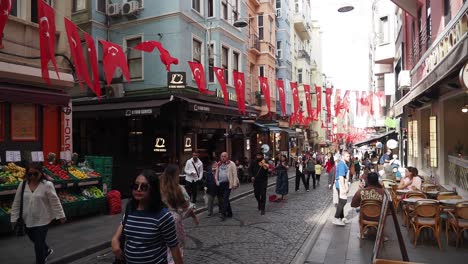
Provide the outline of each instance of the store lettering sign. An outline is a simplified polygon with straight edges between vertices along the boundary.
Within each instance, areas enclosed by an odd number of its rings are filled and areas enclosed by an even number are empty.
[[[155,141],[154,150],[154,152],[167,152],[166,146],[166,142],[165,138],[161,137],[157,137]]]
[[[182,89],[186,87],[186,73],[184,72],[168,72],[167,75],[168,88],[173,89]]]
[[[73,152],[73,148],[72,144],[73,140],[72,135],[72,103],[70,102],[68,106],[63,109],[66,111],[62,111],[62,151],[68,151],[71,153]]]
[[[209,112],[211,111],[210,107],[206,106],[205,106],[194,104],[193,108],[195,112],[196,111]]]
[[[147,115],[151,115],[153,113],[153,109],[133,109],[135,110],[127,109],[129,110],[125,110],[125,116],[134,116]]]
[[[190,136],[185,136],[184,139],[184,152],[191,152],[193,151],[192,142],[192,137]]]
[[[461,39],[464,34],[468,32],[468,25],[467,27],[468,19],[467,15],[461,17],[457,23],[453,26],[443,39],[441,39],[439,43],[435,46],[429,56],[425,60],[425,67],[423,71],[423,77],[429,73],[441,62],[452,49]]]

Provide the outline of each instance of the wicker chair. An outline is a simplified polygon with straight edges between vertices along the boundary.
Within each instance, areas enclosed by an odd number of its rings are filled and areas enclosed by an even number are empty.
[[[448,191],[442,191],[437,193],[436,198],[437,200],[448,199],[453,199],[451,198],[444,198],[444,197],[457,195],[457,193],[456,192]]]
[[[411,221],[414,232],[414,245],[416,246],[418,238],[420,233],[423,228],[428,228],[432,229],[435,237],[438,243],[439,249],[441,249],[440,232],[440,210],[437,201],[433,200],[422,200],[416,202],[414,212],[414,216]]]
[[[414,216],[412,214],[414,211],[414,205],[403,204],[402,207],[402,212],[403,220],[406,224],[408,231],[410,230],[410,225],[411,225],[410,221],[412,216]],[[411,191],[406,194],[405,198],[416,198],[427,199],[427,195],[420,191]]]
[[[373,227],[377,230],[379,224],[379,220],[368,220],[373,218],[375,218],[373,219],[380,217],[382,203],[381,201],[373,200],[365,200],[361,202],[360,207],[359,228],[360,226],[360,239],[362,240],[363,237],[365,232],[368,228]]]
[[[448,212],[449,215],[448,224],[455,232],[456,234],[456,247],[458,247],[459,241],[463,233],[463,231],[468,230],[468,201],[464,201],[456,204],[455,211],[453,212]],[[447,227],[446,230],[447,240],[448,242],[448,232]]]

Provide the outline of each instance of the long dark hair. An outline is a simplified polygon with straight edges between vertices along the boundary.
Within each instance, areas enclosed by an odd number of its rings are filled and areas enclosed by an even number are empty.
[[[43,168],[41,163],[33,162],[35,163],[31,163],[27,164],[25,173],[24,178],[25,181],[29,181],[30,180],[30,176],[29,171],[31,169],[37,170],[40,176],[39,181],[40,182],[45,181],[47,180],[43,172]]]
[[[189,204],[185,199],[182,191],[179,184],[179,167],[173,164],[169,164],[164,171],[164,172],[160,177],[160,192],[162,196],[165,203],[170,207],[175,209],[182,208],[188,208]]]
[[[334,166],[335,164],[334,157],[333,153],[331,156],[330,154],[330,159],[329,160],[331,165]]]
[[[137,177],[141,175],[145,177],[148,182],[150,186],[149,190],[148,205],[144,210],[156,213],[161,211],[164,207],[161,197],[159,180],[154,170],[146,169],[133,178],[132,184],[134,183]],[[138,206],[138,201],[132,198],[129,203],[130,207],[130,211],[136,210]]]

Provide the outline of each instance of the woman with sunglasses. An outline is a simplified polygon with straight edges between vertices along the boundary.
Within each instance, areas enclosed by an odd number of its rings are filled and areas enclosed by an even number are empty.
[[[167,205],[174,218],[181,255],[183,256],[183,249],[185,245],[185,240],[186,236],[183,224],[183,218],[192,217],[195,224],[198,225],[199,221],[193,209],[193,204],[190,203],[190,197],[183,186],[179,185],[179,167],[173,164],[169,164],[166,168],[160,178],[161,185],[160,188],[163,202]],[[171,252],[168,252],[168,263],[174,263],[174,259],[172,257]]]
[[[48,226],[53,219],[60,219],[61,223],[64,223],[66,219],[63,209],[52,182],[47,181],[42,171],[42,166],[39,164],[29,164],[23,183],[19,184],[12,206],[11,222],[14,227],[20,215],[21,198],[21,194],[24,184],[23,205],[23,210],[22,217],[26,227],[25,231],[29,238],[34,244],[36,260],[36,264],[41,264],[45,263],[47,259],[54,251],[46,244],[46,238],[48,230]]]
[[[117,258],[124,259],[128,264],[137,263],[167,263],[167,248],[169,248],[174,260],[174,263],[179,264],[183,263],[183,261],[178,244],[176,229],[174,220],[171,213],[164,206],[161,197],[159,180],[153,170],[143,170],[135,179],[132,185],[132,197],[127,207],[126,214],[112,239],[112,250]],[[122,234],[124,237],[124,246],[120,243]],[[124,248],[122,253],[121,246]]]

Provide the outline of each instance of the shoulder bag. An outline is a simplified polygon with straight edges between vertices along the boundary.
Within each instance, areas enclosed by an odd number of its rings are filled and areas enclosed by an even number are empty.
[[[192,163],[196,172],[197,176],[197,180],[196,180],[197,182],[200,178],[200,176],[197,168],[194,162],[192,160]]]
[[[23,181],[21,190],[20,207],[19,217],[15,226],[14,231],[17,236],[23,236],[26,234],[25,230],[26,228],[23,217],[23,202],[25,187],[27,183],[27,181]]]

